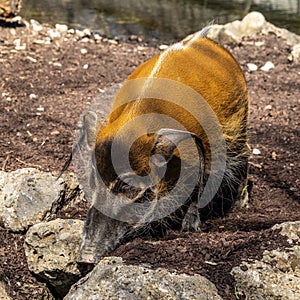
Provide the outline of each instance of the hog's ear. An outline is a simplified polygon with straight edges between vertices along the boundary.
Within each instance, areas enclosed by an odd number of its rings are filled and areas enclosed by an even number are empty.
[[[191,132],[166,128],[164,128],[157,131],[154,147],[152,150],[152,160],[156,165],[161,167],[165,165],[169,162],[173,155],[174,150],[179,144],[181,142],[187,139],[192,138],[194,139],[198,149],[199,153],[202,157],[204,152],[202,143],[199,137]]]

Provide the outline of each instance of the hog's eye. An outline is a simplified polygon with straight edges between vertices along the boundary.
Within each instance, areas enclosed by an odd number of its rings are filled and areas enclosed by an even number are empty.
[[[119,192],[126,194],[132,191],[133,189],[133,187],[126,183],[122,183],[120,186]]]
[[[128,183],[118,178],[112,190],[115,194],[122,194],[131,199],[132,199],[138,196],[141,191],[141,188],[136,187],[128,182]]]

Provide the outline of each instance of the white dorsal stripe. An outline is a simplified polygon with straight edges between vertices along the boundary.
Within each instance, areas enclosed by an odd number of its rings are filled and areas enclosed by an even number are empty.
[[[151,79],[155,77],[158,73],[159,72],[164,61],[169,54],[174,51],[180,51],[184,50],[189,47],[196,41],[201,38],[206,37],[208,33],[212,26],[213,25],[208,25],[210,26],[207,26],[201,30],[191,35],[190,35],[183,40],[172,45],[167,48],[164,52],[160,54],[159,58],[153,68],[151,72],[147,78],[148,78],[145,82],[144,86],[141,92],[140,98],[142,99],[145,92],[149,86]],[[189,41],[185,44],[182,44],[186,41]]]
[[[189,36],[183,40],[174,44],[170,46],[161,54],[152,71],[148,77],[152,78],[157,74],[160,69],[163,62],[170,52],[175,51],[180,51],[185,49],[189,47],[197,40],[201,38],[206,37],[208,33],[212,26],[213,25],[208,25],[210,26],[207,26],[201,30]],[[187,40],[189,40],[184,46],[183,42]]]
[[[192,45],[195,41],[201,38],[206,37],[210,30],[212,26],[213,25],[208,25],[210,26],[207,26],[200,31],[197,32],[193,34],[191,39],[190,40],[186,45],[186,47],[188,47]]]

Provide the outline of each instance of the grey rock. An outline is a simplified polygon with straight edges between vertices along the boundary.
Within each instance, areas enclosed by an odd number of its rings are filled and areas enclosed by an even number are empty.
[[[263,28],[261,32],[261,33],[266,35],[269,34],[274,34],[278,37],[283,38],[289,45],[293,46],[299,43],[300,43],[300,36],[294,33],[289,31],[286,29],[277,27],[271,23],[267,22]]]
[[[215,299],[221,299],[214,284],[205,278],[199,275],[190,276],[182,274],[182,275],[171,273],[164,269],[153,270],[143,266],[124,265],[121,257],[107,257],[100,261],[93,271],[87,275],[72,287],[70,291],[63,300],[79,300],[84,299],[88,300],[97,299],[118,300],[122,299],[126,300],[167,299],[204,299],[208,300]]]
[[[5,227],[14,231],[22,231],[27,230],[29,226],[35,224],[53,217],[58,209],[68,202],[81,200],[83,196],[79,189],[78,184],[74,176],[68,175],[58,179],[49,172],[42,172],[33,168],[27,168],[9,172],[0,171],[0,219],[4,224]]]
[[[76,261],[78,257],[82,238],[83,221],[68,219],[70,220],[57,219],[52,221],[40,223],[33,226],[28,230],[24,244],[25,253],[29,269],[31,271],[40,277],[44,279],[53,286],[59,295],[64,296],[68,291],[72,284],[79,280],[80,275],[80,271],[78,270]]]
[[[260,33],[266,35],[271,33],[286,40],[288,44],[293,45],[300,43],[300,36],[297,35],[285,29],[277,27],[274,25],[266,21],[265,17],[259,12],[254,11],[247,14],[240,22],[239,20],[223,25],[213,25],[208,35],[208,37],[221,43],[228,42],[233,42],[237,43],[241,42],[244,36],[254,36]]]
[[[282,235],[288,237],[288,239],[287,241],[291,244],[300,244],[300,221],[296,221],[294,222],[286,222],[281,224],[277,224],[272,227],[273,230],[281,230],[280,233]]]
[[[235,278],[238,291],[243,293],[246,297],[246,299],[260,300],[289,299],[291,300],[300,299],[300,247],[299,243],[300,231],[300,222],[289,222],[273,226],[273,230],[281,229],[281,234],[288,237],[291,244],[293,244],[290,248],[279,250],[265,251],[261,260],[255,260],[244,262],[239,266],[232,269],[231,273]]]
[[[300,43],[299,43],[295,45],[294,45],[292,49],[290,60],[293,61],[300,61]]]

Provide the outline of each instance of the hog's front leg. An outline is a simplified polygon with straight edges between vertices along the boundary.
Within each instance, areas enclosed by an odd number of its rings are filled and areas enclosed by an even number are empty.
[[[182,230],[185,231],[200,232],[201,230],[201,223],[199,210],[198,206],[196,202],[191,202],[182,222]]]

